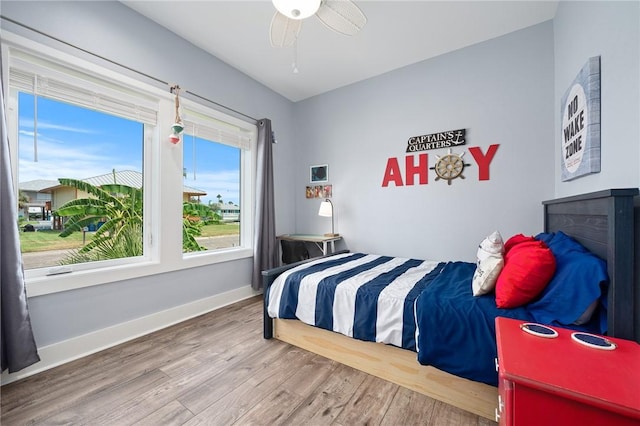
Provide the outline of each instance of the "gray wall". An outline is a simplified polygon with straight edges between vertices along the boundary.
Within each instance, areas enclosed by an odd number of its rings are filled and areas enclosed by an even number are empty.
[[[113,325],[126,322],[244,286],[251,282],[252,259],[244,259],[238,261],[222,263],[210,266],[191,269],[89,287],[30,298],[28,304],[36,341],[39,347],[62,341]]]
[[[564,196],[610,188],[636,187],[640,186],[640,29],[640,3],[636,1],[611,2],[582,2],[560,1],[554,21],[555,70],[555,86],[554,107],[555,115],[554,136],[555,140],[554,161],[556,179],[555,196]],[[560,182],[561,98],[589,57],[601,55],[601,172],[585,176],[569,182]]]
[[[276,187],[277,229],[282,232],[294,231],[293,171],[287,166],[293,162],[294,151],[291,146],[293,130],[292,116],[293,104],[283,97],[140,15],[118,2],[20,2],[2,1],[2,15],[84,49],[164,81],[175,82],[193,92],[256,118],[271,118],[279,142],[274,148],[275,183]],[[40,347],[234,289],[250,285],[252,260],[245,259],[203,267],[30,298],[29,302],[35,337]],[[66,47],[3,20],[2,28],[104,65],[104,63],[88,55],[79,55],[76,50]],[[141,77],[135,74],[129,74],[136,79]]]
[[[541,200],[553,197],[554,180],[553,51],[553,27],[551,21],[441,56],[298,103],[295,110],[296,123],[306,123],[296,127],[296,139],[305,143],[297,148],[297,230],[301,232],[327,232],[330,226],[329,220],[317,216],[319,201],[304,198],[304,187],[308,181],[308,165],[329,163],[330,182],[333,186],[336,215],[336,231],[341,233],[350,249],[354,250],[419,258],[475,260],[477,245],[485,236],[497,229],[507,238],[516,233],[534,234],[542,229]],[[467,146],[452,149],[454,153],[466,152],[464,158],[471,165],[464,170],[465,179],[454,179],[449,186],[444,180],[436,181],[434,172],[430,170],[427,185],[381,187],[388,157],[397,157],[403,171],[408,137],[462,128],[467,128]],[[489,181],[478,181],[478,166],[467,150],[468,146],[480,146],[485,153],[491,144],[500,145],[492,162]],[[437,156],[447,154],[447,149],[429,150],[429,168],[434,165]]]

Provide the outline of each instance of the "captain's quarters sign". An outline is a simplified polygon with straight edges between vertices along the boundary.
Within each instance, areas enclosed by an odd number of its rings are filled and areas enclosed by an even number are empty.
[[[600,172],[601,168],[600,125],[600,56],[589,59],[564,95],[561,102],[562,118],[561,141],[561,181],[568,181],[587,174]]]
[[[460,145],[464,145],[466,143],[465,138],[466,129],[461,129],[457,130],[454,130],[430,134],[411,137],[408,140],[406,152],[408,153],[443,148],[449,148]]]

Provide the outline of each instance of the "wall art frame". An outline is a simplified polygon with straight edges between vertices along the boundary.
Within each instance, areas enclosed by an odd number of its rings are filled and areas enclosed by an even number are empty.
[[[561,181],[569,181],[593,173],[599,173],[601,169],[601,90],[600,67],[600,56],[590,57],[563,96],[561,102]]]
[[[325,183],[329,181],[329,173],[328,164],[322,165],[316,165],[310,166],[310,183]]]
[[[306,186],[305,195],[307,199],[322,198],[331,198],[333,190],[332,189],[332,185],[314,185],[312,186]]]

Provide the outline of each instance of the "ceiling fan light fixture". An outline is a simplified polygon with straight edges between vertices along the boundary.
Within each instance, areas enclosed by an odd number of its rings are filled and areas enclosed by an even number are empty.
[[[315,14],[318,10],[322,0],[272,0],[274,7],[282,14],[291,19],[299,20],[307,18]]]

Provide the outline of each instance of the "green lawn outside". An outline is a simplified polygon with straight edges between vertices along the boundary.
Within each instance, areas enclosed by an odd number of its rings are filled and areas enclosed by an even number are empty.
[[[21,249],[23,253],[43,251],[69,249],[77,248],[82,246],[82,233],[75,233],[65,238],[59,237],[60,231],[46,230],[40,230],[36,232],[20,232]],[[93,233],[87,231],[86,236],[88,242],[93,234]]]
[[[231,223],[226,223],[215,225],[217,224],[205,225],[202,229],[201,237],[205,237],[218,236],[239,234],[239,222],[233,222]]]
[[[82,233],[74,233],[67,237],[63,238],[59,237],[60,231],[44,230],[40,230],[36,232],[20,232],[20,236],[22,253],[53,250],[71,249],[81,247],[83,243],[83,238]],[[227,223],[223,224],[217,224],[205,225],[202,229],[201,237],[207,237],[239,234],[239,223]],[[86,232],[86,242],[90,241],[94,233],[92,232]]]

